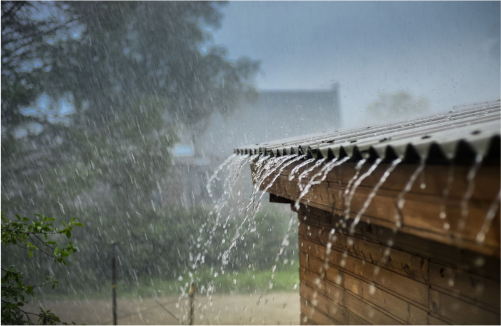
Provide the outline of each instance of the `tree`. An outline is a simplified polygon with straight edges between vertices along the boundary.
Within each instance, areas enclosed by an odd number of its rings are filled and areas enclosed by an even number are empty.
[[[89,231],[77,240],[93,245],[80,254],[82,261],[90,262],[105,259],[106,253],[96,251],[94,245],[104,246],[111,239],[126,239],[130,248],[140,247],[145,240],[144,224],[155,229],[160,227],[159,201],[154,197],[158,189],[157,181],[168,173],[171,159],[169,150],[176,141],[176,128],[181,124],[189,125],[195,139],[213,112],[229,113],[238,107],[238,103],[253,96],[252,79],[258,67],[258,62],[243,58],[235,62],[228,60],[224,49],[211,45],[210,33],[221,21],[220,2],[50,2],[37,6],[38,16],[22,11],[12,19],[45,22],[51,17],[47,12],[57,11],[57,21],[69,22],[55,31],[41,27],[33,32],[38,35],[26,50],[32,52],[40,67],[24,75],[15,70],[28,61],[13,61],[13,73],[2,74],[2,78],[20,86],[18,98],[3,92],[2,103],[7,109],[2,115],[12,112],[24,118],[35,118],[43,127],[43,131],[17,140],[24,147],[18,146],[11,132],[2,135],[2,204],[8,208],[40,209],[46,216],[60,212],[79,215],[86,223],[91,221]],[[22,29],[22,23],[14,24],[6,14],[11,3],[6,3],[2,21],[10,38],[15,39]],[[65,98],[72,110],[70,123],[62,124],[49,115],[60,114],[58,102]],[[47,106],[36,111],[36,101],[41,95],[51,99]],[[17,125],[13,119],[5,119],[8,129],[12,132]],[[96,268],[96,273],[103,277],[108,270]],[[22,101],[17,100],[32,89],[32,94]],[[134,258],[138,256],[132,248],[128,254]],[[33,78],[23,84],[22,79]]]
[[[61,15],[62,9],[59,3],[50,4],[41,2],[2,2],[1,6],[2,20],[2,69],[1,73],[2,79],[2,128],[8,128],[11,133],[13,128],[24,122],[43,122],[44,116],[22,114],[22,107],[30,104],[44,89],[41,79],[49,67],[45,63],[51,46],[46,41],[48,37],[66,33],[73,26],[74,20],[66,19]]]
[[[380,94],[378,99],[369,105],[367,108],[368,113],[374,118],[383,120],[404,118],[429,111],[430,107],[429,100],[424,97],[416,98],[409,93],[404,91],[400,91],[390,94]]]
[[[64,247],[58,246],[56,241],[48,240],[48,236],[52,237],[63,234],[69,239],[75,226],[84,226],[74,218],[67,224],[63,222],[64,228],[60,229],[54,227],[52,223],[55,219],[36,214],[39,220],[31,222],[29,218],[16,215],[18,221],[8,221],[4,216],[2,210],[1,237],[3,247],[13,245],[27,250],[29,258],[32,259],[34,251],[39,251],[52,258],[56,262],[66,265],[66,258],[78,249],[70,242]],[[24,304],[28,302],[26,296],[34,296],[35,289],[46,286],[51,286],[53,290],[59,285],[58,281],[51,277],[47,277],[46,281],[38,285],[25,284],[22,273],[12,265],[7,268],[2,267],[1,290],[1,322],[4,324],[33,324],[30,316],[38,317],[38,321],[44,324],[52,324],[61,323],[61,320],[53,313],[49,310],[46,311],[40,308],[40,313],[34,313],[23,310]]]

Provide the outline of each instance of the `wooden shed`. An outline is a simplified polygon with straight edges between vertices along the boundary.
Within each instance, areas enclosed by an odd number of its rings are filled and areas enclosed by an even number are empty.
[[[496,102],[453,110],[444,114],[415,120],[338,132],[317,134],[235,149],[236,153],[244,155],[259,155],[251,166],[254,182],[268,174],[260,188],[270,193],[270,202],[291,203],[292,210],[298,211],[301,313],[301,324],[500,324],[500,102]],[[263,172],[266,161],[275,159],[276,164],[267,164],[268,173]],[[291,181],[291,172],[297,173]]]

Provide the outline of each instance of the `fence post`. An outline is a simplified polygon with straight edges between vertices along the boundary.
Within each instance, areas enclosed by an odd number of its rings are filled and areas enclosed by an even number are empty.
[[[113,323],[115,325],[117,325],[117,312],[116,293],[116,251],[115,253],[116,243],[113,241],[111,241],[112,247],[112,303]]]
[[[194,303],[195,289],[194,282],[192,282],[190,287],[189,294],[189,303],[190,307],[189,318],[189,325],[193,325],[194,323]]]

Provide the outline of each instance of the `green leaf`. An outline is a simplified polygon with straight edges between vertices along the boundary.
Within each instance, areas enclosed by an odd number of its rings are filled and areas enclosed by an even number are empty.
[[[56,255],[57,256],[61,250],[62,249],[58,246],[57,246],[54,251],[54,255]]]
[[[69,229],[66,233],[67,238],[71,238],[71,232]]]
[[[76,222],[77,223],[73,223],[73,225],[79,226],[83,227],[84,225],[82,223]]]
[[[33,252],[31,249],[29,252],[29,258],[31,259],[33,256]]]

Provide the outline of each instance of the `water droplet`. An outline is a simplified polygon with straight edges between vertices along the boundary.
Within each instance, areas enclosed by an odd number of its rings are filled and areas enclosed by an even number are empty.
[[[439,216],[440,216],[441,219],[444,219],[448,216],[447,215],[445,211],[442,211]]]
[[[233,279],[233,284],[235,284],[236,286],[237,280],[235,279]]]
[[[370,284],[369,287],[369,293],[370,295],[374,295],[376,291],[376,287],[372,284]]]
[[[485,260],[484,257],[478,257],[475,261],[475,265],[479,267],[481,267],[485,264]]]

